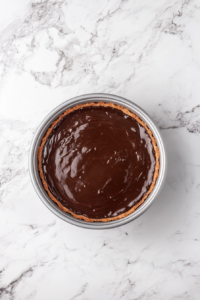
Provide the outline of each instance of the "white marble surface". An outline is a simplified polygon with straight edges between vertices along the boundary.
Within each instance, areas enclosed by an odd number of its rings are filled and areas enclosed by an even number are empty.
[[[0,201],[0,299],[7,300],[41,299],[46,300],[119,300],[178,300],[200,300],[200,40],[200,0],[161,0],[157,1],[139,0],[44,0],[40,1],[20,0],[0,0]],[[137,220],[120,228],[104,231],[91,231],[74,227],[65,223],[56,217],[45,207],[37,196],[30,181],[28,171],[28,155],[30,142],[39,123],[52,109],[63,101],[74,96],[92,92],[103,92],[121,95],[135,102],[148,112],[160,128],[166,145],[168,156],[168,171],[165,185],[159,197],[147,212]]]

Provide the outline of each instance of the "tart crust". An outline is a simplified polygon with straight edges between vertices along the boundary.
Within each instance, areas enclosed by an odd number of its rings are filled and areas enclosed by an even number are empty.
[[[68,109],[55,120],[51,125],[47,131],[38,149],[38,166],[40,175],[43,185],[49,196],[59,207],[61,209],[65,212],[70,213],[74,218],[81,219],[87,222],[107,222],[120,219],[125,217],[129,215],[135,211],[145,200],[153,190],[157,179],[158,178],[160,165],[159,160],[160,155],[158,147],[151,131],[148,127],[145,122],[144,122],[135,114],[131,112],[127,109],[121,106],[110,103],[106,103],[102,102],[94,103],[89,103],[78,105],[72,108]],[[79,109],[85,107],[89,106],[94,106],[99,107],[97,106],[111,107],[120,110],[125,114],[130,116],[133,118],[145,128],[148,134],[151,139],[152,143],[155,153],[155,157],[156,161],[154,173],[153,180],[150,187],[148,191],[142,199],[128,211],[117,216],[113,217],[99,219],[95,219],[89,218],[83,215],[76,214],[69,209],[62,205],[49,190],[47,182],[45,180],[42,167],[42,160],[43,148],[45,144],[47,139],[52,131],[54,127],[63,117],[72,112]]]

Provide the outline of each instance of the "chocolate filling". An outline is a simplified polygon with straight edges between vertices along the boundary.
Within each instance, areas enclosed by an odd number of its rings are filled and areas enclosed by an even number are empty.
[[[86,216],[87,218],[98,219],[115,217],[128,211],[142,199],[148,191],[152,183],[155,170],[156,160],[155,153],[151,138],[144,127],[136,120],[119,109],[107,106],[88,106],[77,109],[66,115],[56,124],[47,139],[44,145],[42,155],[42,166],[43,174],[49,190],[61,204],[75,214]]]

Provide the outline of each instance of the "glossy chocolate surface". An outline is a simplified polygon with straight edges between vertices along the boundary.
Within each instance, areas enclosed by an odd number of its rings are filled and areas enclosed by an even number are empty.
[[[149,189],[153,179],[155,164],[155,155],[151,140],[145,129],[134,119],[115,108],[99,106],[100,107],[91,106],[81,108],[72,112],[64,117],[54,128],[47,139],[43,149],[42,166],[45,180],[51,193],[58,199],[61,204],[69,209],[76,214],[85,216],[89,218],[97,219],[115,217],[128,211],[142,199]]]

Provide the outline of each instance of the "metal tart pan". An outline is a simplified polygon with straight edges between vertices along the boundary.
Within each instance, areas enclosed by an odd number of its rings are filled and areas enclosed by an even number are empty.
[[[144,213],[150,206],[158,195],[164,182],[166,171],[166,167],[167,163],[166,158],[166,153],[163,141],[159,131],[157,127],[148,114],[140,107],[133,102],[122,97],[110,94],[98,93],[94,93],[92,94],[86,94],[68,100],[64,102],[51,111],[42,122],[37,129],[31,144],[29,156],[29,171],[31,180],[35,190],[39,197],[49,210],[63,220],[69,223],[83,228],[94,229],[109,229],[124,225],[134,220]],[[160,152],[160,168],[158,177],[154,188],[143,204],[138,207],[134,212],[126,217],[116,220],[108,222],[88,222],[75,218],[70,214],[63,211],[50,198],[44,188],[38,170],[38,160],[37,156],[39,147],[42,139],[54,120],[55,120],[66,110],[80,104],[88,103],[91,102],[107,102],[122,106],[139,116],[140,119],[144,121],[152,132]]]

